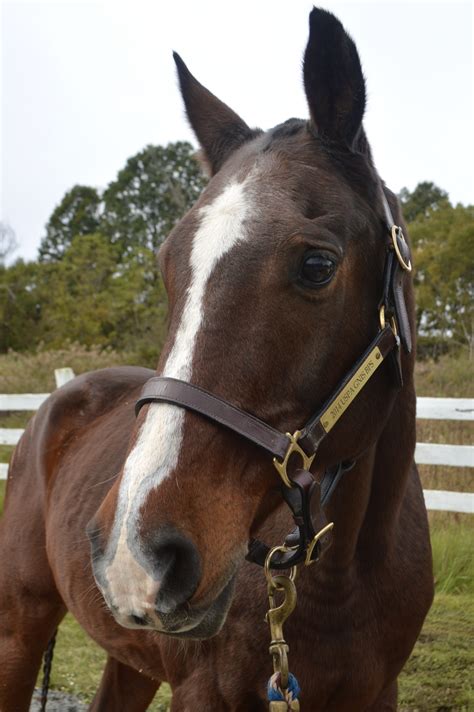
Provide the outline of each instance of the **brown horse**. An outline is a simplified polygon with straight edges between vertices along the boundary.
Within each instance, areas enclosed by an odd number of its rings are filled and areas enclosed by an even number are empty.
[[[194,79],[180,58],[176,58],[183,100],[212,178],[200,199],[168,237],[158,256],[169,296],[169,333],[157,370],[158,375],[195,383],[283,432],[301,426],[327,400],[383,326],[395,348],[346,409],[342,396],[336,423],[321,443],[311,470],[317,480],[342,461],[352,461],[325,509],[335,524],[332,543],[315,566],[303,567],[297,578],[298,606],[286,625],[292,670],[299,676],[302,710],[396,710],[398,674],[410,654],[432,600],[433,588],[427,517],[414,459],[415,415],[412,283],[406,271],[394,287],[399,307],[384,300],[387,265],[387,213],[402,221],[396,197],[380,183],[362,126],[366,89],[355,45],[332,14],[314,8],[304,63],[304,83],[311,120],[292,119],[266,132],[254,130]],[[268,542],[281,544],[291,525],[289,511],[282,503],[278,474],[264,449],[209,418],[171,403],[147,402],[135,420],[134,404],[153,371],[137,368],[113,368],[82,375],[53,394],[33,418],[15,451],[9,474],[4,516],[0,524],[0,710],[6,712],[27,711],[44,649],[68,609],[109,657],[91,710],[145,711],[162,680],[173,688],[172,711],[256,712],[267,709],[265,686],[269,673],[266,582],[261,569],[245,560],[249,539],[257,534]]]

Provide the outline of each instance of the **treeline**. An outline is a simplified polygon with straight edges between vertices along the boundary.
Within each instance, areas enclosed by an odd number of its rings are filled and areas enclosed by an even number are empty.
[[[38,347],[57,349],[71,342],[134,352],[148,362],[158,353],[164,338],[166,326],[166,295],[155,259],[156,250],[175,224],[196,200],[205,184],[190,143],[180,142],[161,146],[149,146],[128,160],[125,166],[102,193],[89,186],[76,186],[68,191],[49,219],[41,242],[37,261],[27,262],[19,260],[9,267],[0,266],[0,352],[33,350]],[[420,354],[436,356],[448,349],[468,347],[472,355],[474,344],[473,284],[474,242],[474,206],[452,205],[446,193],[431,182],[418,184],[413,192],[403,189],[400,196],[413,245],[417,296],[417,320]]]
[[[206,182],[194,157],[194,149],[188,142],[178,142],[165,146],[149,146],[128,160],[117,176],[102,193],[89,186],[76,186],[67,192],[48,220],[37,261],[27,262],[19,260],[9,267],[0,267],[0,352],[31,350],[41,344],[43,348],[57,349],[71,342],[131,351],[148,361],[159,352],[164,336],[166,319],[166,296],[155,258],[156,250],[175,224],[197,199]]]
[[[446,193],[430,183],[420,183],[411,194],[405,188],[399,193],[412,244],[414,261],[414,277],[416,292],[416,314],[418,337],[418,352],[420,357],[429,356],[435,357],[450,350],[455,351],[461,348],[467,350],[471,360],[474,356],[474,206],[452,205]]]

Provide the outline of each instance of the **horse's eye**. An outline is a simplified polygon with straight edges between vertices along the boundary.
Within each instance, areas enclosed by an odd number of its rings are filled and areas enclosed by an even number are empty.
[[[300,276],[304,284],[308,286],[322,286],[328,283],[332,278],[336,269],[336,261],[326,254],[313,252],[306,255],[302,262],[300,270]]]

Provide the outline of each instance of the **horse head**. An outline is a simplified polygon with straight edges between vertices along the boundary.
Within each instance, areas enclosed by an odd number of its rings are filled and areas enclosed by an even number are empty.
[[[160,250],[159,260],[169,299],[169,329],[156,374],[186,381],[208,390],[284,432],[296,430],[326,400],[380,328],[378,306],[382,290],[387,237],[382,184],[376,173],[362,124],[366,100],[365,84],[356,47],[335,16],[315,8],[310,15],[310,34],[303,65],[304,86],[309,110],[309,120],[290,119],[268,131],[254,130],[195,79],[179,56],[175,56],[182,97],[211,179],[198,201],[176,226]],[[93,539],[93,563],[95,578],[113,615],[123,626],[152,628],[171,635],[206,638],[219,632],[231,602],[234,578],[245,557],[249,538],[280,504],[277,475],[268,456],[249,441],[205,418],[170,403],[150,403],[140,411],[121,473],[89,526],[101,534]],[[338,421],[318,450],[315,466],[317,473],[339,461],[357,458],[380,437],[396,397],[393,375],[385,363]],[[402,371],[409,380],[413,356],[402,354]],[[392,211],[400,222],[396,199],[385,189]],[[405,297],[411,309],[411,286],[407,282]]]

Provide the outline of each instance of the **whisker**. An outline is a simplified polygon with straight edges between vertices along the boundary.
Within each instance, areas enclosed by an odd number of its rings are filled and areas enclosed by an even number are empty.
[[[106,479],[90,485],[88,489],[91,489],[95,487],[100,486],[115,479],[119,476],[120,472],[120,471]]]

